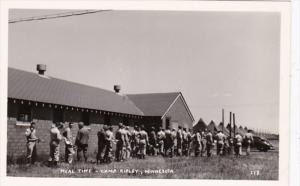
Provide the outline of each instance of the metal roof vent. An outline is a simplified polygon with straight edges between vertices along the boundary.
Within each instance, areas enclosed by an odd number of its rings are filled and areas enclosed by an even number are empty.
[[[44,75],[46,70],[46,65],[44,64],[37,64],[37,68],[36,68],[38,72],[39,75]]]
[[[119,85],[114,85],[114,89],[115,93],[119,93],[121,89],[121,86]]]

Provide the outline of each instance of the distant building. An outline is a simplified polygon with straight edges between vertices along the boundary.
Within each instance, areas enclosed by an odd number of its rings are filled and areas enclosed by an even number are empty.
[[[26,150],[26,139],[24,135],[25,127],[29,125],[32,120],[37,123],[38,136],[45,142],[38,144],[38,154],[48,153],[49,131],[50,127],[53,122],[83,122],[90,127],[91,131],[90,136],[89,153],[95,153],[97,149],[97,133],[103,124],[111,125],[115,128],[118,123],[121,122],[129,126],[139,125],[143,124],[147,128],[153,126],[157,128],[161,127],[165,128],[169,126],[174,128],[181,126],[188,128],[192,128],[194,119],[181,93],[180,92],[168,93],[141,94],[129,95],[121,95],[119,92],[120,86],[115,86],[115,92],[51,77],[45,76],[46,66],[37,66],[38,73],[33,73],[11,68],[8,69],[8,125],[7,129],[8,138],[7,145],[8,155],[24,155]],[[76,136],[77,128],[77,124],[73,131],[73,135]]]
[[[207,129],[207,125],[201,117],[198,122],[193,126],[193,130],[194,132],[205,131]]]
[[[214,121],[212,119],[211,122],[208,124],[207,129],[209,131],[213,133],[218,131],[218,129]]]

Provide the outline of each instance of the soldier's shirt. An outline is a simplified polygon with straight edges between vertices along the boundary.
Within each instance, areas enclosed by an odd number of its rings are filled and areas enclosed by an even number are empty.
[[[66,144],[72,145],[72,139],[73,141],[72,133],[70,127],[66,127],[64,132],[65,136]]]
[[[50,140],[51,142],[55,142],[59,143],[59,142],[62,138],[62,137],[58,128],[56,127],[54,127],[50,129]]]
[[[253,141],[253,137],[252,133],[246,133],[245,135],[245,139],[249,142]]]
[[[194,139],[196,143],[200,143],[201,141],[201,136],[199,132],[198,132],[194,135]]]
[[[36,135],[36,130],[35,128],[32,132],[30,129],[31,128],[26,129],[25,134],[25,135],[27,139],[27,142],[34,142],[38,139]]]
[[[206,137],[207,143],[211,143],[209,144],[213,143],[212,133],[208,132],[210,133],[207,133]]]
[[[89,136],[89,130],[88,128],[84,126],[84,127],[81,128],[78,132],[77,137],[77,141],[81,143],[80,144],[86,145],[88,144]]]
[[[237,146],[238,145],[241,145],[243,139],[241,135],[237,134],[235,137]]]
[[[157,134],[158,141],[159,140],[163,140],[165,137],[165,133],[163,131],[159,131]]]
[[[178,136],[176,136],[177,140],[181,141],[182,139],[182,130],[180,128],[177,132],[177,134],[176,135]]]
[[[217,141],[219,144],[223,144],[226,137],[223,133],[219,133],[217,134],[216,135]]]

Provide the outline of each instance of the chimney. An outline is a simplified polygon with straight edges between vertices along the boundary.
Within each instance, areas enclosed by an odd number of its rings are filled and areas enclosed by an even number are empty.
[[[39,75],[44,75],[44,74],[46,70],[46,65],[44,64],[37,64],[37,69],[36,67],[37,70]]]
[[[114,85],[114,89],[115,93],[119,93],[121,89],[121,86],[119,85]]]

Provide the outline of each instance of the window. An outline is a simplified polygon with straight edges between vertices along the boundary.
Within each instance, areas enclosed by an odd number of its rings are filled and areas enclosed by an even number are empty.
[[[25,122],[30,122],[32,119],[31,106],[23,104],[22,103],[19,107],[17,118],[18,121]]]
[[[54,109],[53,114],[53,122],[63,122],[63,111],[61,110]]]
[[[170,126],[170,119],[172,118],[168,117],[166,119],[166,128],[167,130]]]

